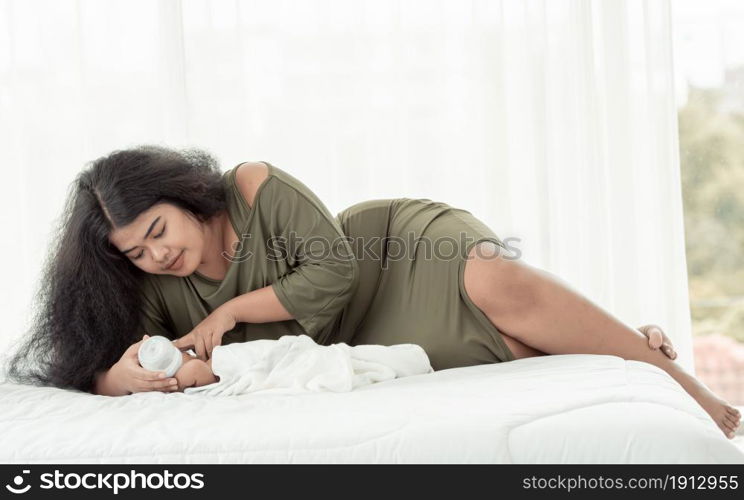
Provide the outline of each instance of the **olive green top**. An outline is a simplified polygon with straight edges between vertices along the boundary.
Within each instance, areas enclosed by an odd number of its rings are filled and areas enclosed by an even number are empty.
[[[323,346],[343,341],[350,345],[369,344],[388,345],[408,343],[418,344],[426,351],[435,370],[515,359],[496,327],[469,297],[463,283],[467,253],[477,241],[489,240],[505,247],[495,233],[468,211],[427,199],[394,198],[363,201],[343,210],[335,218],[309,188],[285,171],[266,162],[269,175],[258,189],[251,209],[235,184],[237,166],[223,174],[229,218],[241,243],[222,282],[195,273],[187,277],[147,274],[143,284],[143,326],[145,333],[176,339],[188,333],[212,311],[234,297],[270,285],[294,320],[265,323],[239,323],[222,337],[222,344],[260,339],[276,339],[287,334],[306,334]],[[451,242],[461,241],[453,253]],[[432,242],[439,250],[432,254]]]
[[[359,283],[358,266],[339,224],[312,191],[292,175],[264,161],[268,168],[268,176],[258,188],[251,209],[235,183],[236,166],[223,174],[227,198],[227,214],[240,241],[223,281],[214,280],[196,272],[186,277],[146,274],[143,287],[143,330],[150,335],[163,335],[172,339],[185,335],[219,306],[236,296],[271,285],[278,299],[294,319],[285,321],[264,323],[238,323],[235,328],[223,336],[222,344],[260,339],[276,339],[285,334],[307,334],[323,345],[331,344],[334,325]]]

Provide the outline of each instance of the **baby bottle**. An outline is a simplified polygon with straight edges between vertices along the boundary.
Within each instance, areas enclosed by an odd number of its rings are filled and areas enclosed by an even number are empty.
[[[165,372],[166,377],[172,377],[178,370],[182,363],[182,355],[180,350],[165,337],[161,336],[152,336],[142,343],[138,351],[138,357],[140,365],[147,370]]]

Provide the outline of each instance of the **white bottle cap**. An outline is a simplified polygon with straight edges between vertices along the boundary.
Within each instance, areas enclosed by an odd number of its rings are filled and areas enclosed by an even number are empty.
[[[182,365],[182,355],[180,350],[165,337],[161,336],[152,336],[140,345],[138,352],[138,358],[141,366],[147,370],[156,371],[164,371],[167,377],[172,377]]]

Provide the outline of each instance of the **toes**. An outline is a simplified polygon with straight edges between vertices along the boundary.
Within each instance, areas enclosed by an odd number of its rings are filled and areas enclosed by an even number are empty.
[[[741,418],[739,411],[734,408],[728,407],[726,407],[727,411],[726,415],[737,421]]]
[[[733,438],[735,435],[734,431],[724,426],[721,426],[721,429],[725,436],[726,436],[729,438]]]
[[[725,415],[724,420],[731,427],[733,431],[734,430],[739,426],[739,424],[738,420],[728,415]]]
[[[735,429],[731,428],[731,424],[724,422],[724,425],[721,425],[720,427],[722,431],[727,437],[731,438],[735,436]]]

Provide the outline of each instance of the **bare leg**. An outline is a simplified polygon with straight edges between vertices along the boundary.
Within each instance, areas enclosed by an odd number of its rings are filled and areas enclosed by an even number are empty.
[[[660,351],[648,349],[648,340],[643,334],[623,323],[577,292],[557,277],[548,272],[532,266],[522,260],[504,259],[503,249],[497,258],[482,247],[478,255],[475,246],[471,252],[472,260],[467,263],[465,270],[466,288],[473,301],[505,336],[509,336],[534,349],[550,354],[606,354],[649,363],[663,369],[694,398],[728,437],[732,439],[740,421],[740,412],[714,394],[694,377]],[[500,252],[494,247],[492,252]]]

